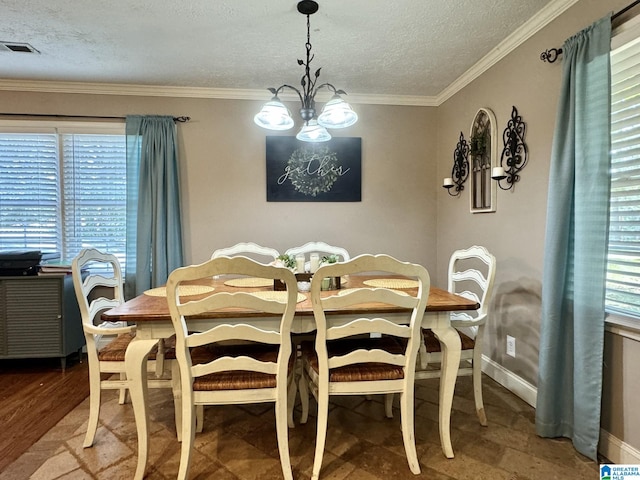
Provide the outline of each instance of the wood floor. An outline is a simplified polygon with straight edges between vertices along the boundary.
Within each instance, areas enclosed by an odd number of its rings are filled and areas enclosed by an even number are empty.
[[[2,433],[0,437],[0,472],[20,456],[89,395],[88,375],[87,361],[79,362],[77,356],[70,356],[64,372],[58,359],[0,360],[0,422]]]
[[[534,409],[488,377],[482,377],[489,427],[480,426],[474,411],[472,377],[460,377],[456,383],[451,427],[455,459],[446,459],[442,453],[438,432],[438,379],[424,380],[416,384],[416,442],[422,473],[417,476],[410,474],[402,445],[397,400],[394,419],[385,419],[382,399],[375,395],[370,402],[361,396],[331,397],[329,427],[321,479],[326,480],[378,480],[401,479],[460,480],[580,480],[598,478],[598,464],[578,454],[567,439],[542,439],[535,434]],[[52,363],[47,366],[0,363],[0,426],[1,430],[0,480],[131,480],[137,460],[137,437],[131,404],[119,405],[116,391],[104,392],[100,422],[94,447],[82,448],[88,415],[88,397],[73,408],[73,404],[87,395],[86,364],[73,364],[63,374],[58,364]],[[196,437],[190,480],[277,480],[282,478],[275,432],[273,404],[208,407],[205,412],[204,431]],[[176,479],[181,445],[176,438],[171,391],[153,388],[150,392],[150,429],[152,437],[146,480]],[[315,404],[313,400],[310,421],[289,431],[289,444],[295,480],[310,480],[315,440]],[[47,432],[12,463],[13,458],[43,431]],[[296,420],[300,413],[298,400]]]

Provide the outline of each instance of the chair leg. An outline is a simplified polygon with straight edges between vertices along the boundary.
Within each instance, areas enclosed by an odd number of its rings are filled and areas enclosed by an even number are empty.
[[[403,440],[407,459],[411,472],[417,475],[421,472],[415,445],[414,418],[414,395],[413,390],[411,387],[409,390],[400,394],[401,420]]]
[[[119,404],[122,404],[121,405],[126,403],[128,398],[128,389],[122,387],[119,391]],[[122,380],[126,380],[126,373],[122,371],[119,375],[121,381]]]
[[[98,371],[92,372],[91,365],[89,378],[90,388],[90,398],[89,403],[90,407],[88,424],[83,447],[87,448],[92,446],[94,441],[97,429],[101,402],[101,397],[100,372]]]
[[[426,345],[423,337],[422,336],[422,330],[421,332],[421,339],[419,348],[418,357],[419,369],[422,370],[426,370],[428,365],[428,354],[426,349]]]
[[[275,403],[275,408],[276,426],[278,447],[279,451],[282,470],[285,480],[293,480],[289,450],[288,435],[288,428],[287,421],[288,417],[287,392],[282,392],[279,396]]]
[[[195,426],[196,421],[195,412],[196,407],[193,403],[193,394],[190,390],[186,392],[183,388],[182,395],[182,403],[181,416],[183,421],[181,425],[182,434],[181,435],[182,440],[180,462],[177,480],[187,480],[190,467],[191,454],[195,437]],[[190,388],[190,386],[182,384],[182,387]]]
[[[483,403],[482,386],[481,354],[480,348],[474,350],[473,357],[472,374],[474,393],[474,397],[477,415],[481,425],[488,426],[486,414]]]
[[[300,419],[300,424],[306,424],[308,419],[309,407],[309,388],[308,381],[303,370],[301,377],[300,375],[299,384],[299,389],[301,401],[301,407],[302,411]]]
[[[293,413],[298,389],[295,374],[289,378],[287,388],[287,410],[288,428],[295,428],[294,416]]]
[[[174,411],[177,439],[180,443],[182,440],[182,424],[183,420],[182,415],[182,401],[183,403],[180,384],[181,386],[179,366],[176,360],[172,364],[171,381],[174,403]]]
[[[387,418],[393,418],[393,407],[392,409],[394,394],[392,393],[387,393],[389,394],[385,394],[385,414]]]
[[[204,422],[204,406],[202,405],[196,405],[196,432],[200,434],[203,430]]]
[[[158,349],[156,355],[156,364],[155,362],[156,369],[155,374],[156,378],[161,378],[164,376],[165,360],[165,346],[164,339],[160,339],[158,342]]]
[[[328,408],[329,398],[327,385],[319,385],[317,398],[318,402],[317,429],[315,453],[312,475],[312,480],[318,480],[321,468],[326,438],[328,419]]]

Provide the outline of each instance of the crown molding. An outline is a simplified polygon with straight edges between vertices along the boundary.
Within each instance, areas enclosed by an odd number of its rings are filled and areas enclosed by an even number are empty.
[[[347,96],[349,103],[364,104],[406,106],[421,106],[438,107],[474,80],[557,17],[580,0],[553,0],[525,24],[510,35],[478,62],[436,96],[385,95],[365,94],[351,94]],[[188,98],[203,98],[264,101],[270,95],[263,89],[258,90],[146,85],[79,82],[34,81],[27,80],[0,79],[0,90],[49,93],[167,97]],[[282,100],[295,100],[299,97],[282,94]]]
[[[186,98],[204,98],[264,101],[269,98],[269,94],[264,88],[259,90],[163,86],[78,82],[61,82],[0,79],[0,90],[48,93],[139,96]],[[371,104],[413,106],[436,106],[436,97],[393,95],[352,94],[348,96],[348,101],[355,104]],[[279,95],[282,100],[296,100],[299,98],[294,94],[283,94]],[[331,97],[328,93],[327,99]]]
[[[572,6],[581,0],[554,0],[542,9],[534,16],[522,26],[510,35],[484,57],[446,88],[436,97],[438,107],[498,62]]]

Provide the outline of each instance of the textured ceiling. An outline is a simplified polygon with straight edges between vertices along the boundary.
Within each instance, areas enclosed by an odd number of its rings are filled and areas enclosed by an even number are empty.
[[[297,86],[303,73],[296,60],[305,56],[306,18],[296,11],[296,0],[113,0],[109,2],[89,0],[2,0],[0,41],[30,43],[40,54],[0,51],[0,79],[113,83],[119,84],[254,90],[289,83]],[[319,0],[320,10],[311,17],[311,41],[315,58],[312,63],[312,70],[322,67],[320,79],[354,94],[377,95],[436,96],[546,6],[559,0]]]

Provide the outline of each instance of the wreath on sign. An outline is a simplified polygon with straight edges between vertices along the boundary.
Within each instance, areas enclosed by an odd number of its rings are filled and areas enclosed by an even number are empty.
[[[290,173],[289,178],[296,191],[300,192],[301,194],[313,196],[330,191],[338,176],[338,159],[336,153],[325,146],[312,149],[302,147],[295,150],[291,155],[288,161],[288,165]]]

